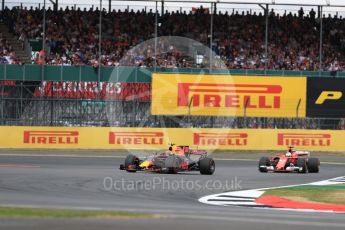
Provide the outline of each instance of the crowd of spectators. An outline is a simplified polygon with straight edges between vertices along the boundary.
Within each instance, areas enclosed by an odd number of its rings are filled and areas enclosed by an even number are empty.
[[[223,67],[234,69],[259,69],[296,70],[319,70],[319,48],[320,20],[313,10],[305,15],[302,9],[297,14],[287,13],[280,15],[273,11],[269,13],[267,58],[265,54],[265,14],[254,12],[220,12],[213,15],[213,36],[210,40],[210,12],[200,8],[192,12],[166,12],[158,17],[158,36],[177,36],[186,37],[197,41],[210,48],[210,42],[216,58],[220,59],[224,63]],[[45,63],[53,65],[87,65],[98,66],[101,59],[102,65],[114,66],[123,64],[152,67],[155,63],[160,67],[199,67],[208,66],[208,52],[204,53],[203,61],[199,63],[192,57],[188,57],[174,45],[161,41],[157,45],[157,54],[155,58],[155,44],[149,41],[146,46],[127,52],[137,45],[155,37],[155,14],[151,11],[126,11],[115,10],[111,12],[102,11],[102,23],[101,58],[99,54],[99,17],[100,13],[98,9],[71,9],[67,8],[55,11],[49,8],[46,12],[46,42],[47,52],[45,56]],[[345,20],[340,17],[328,15],[323,17],[323,36],[322,57],[324,70],[342,70],[345,66]],[[9,24],[10,30],[19,37],[42,39],[43,29],[42,23],[43,17],[43,9],[23,8],[4,9],[2,16]],[[11,49],[6,48],[6,40],[1,39],[1,57],[11,53]]]
[[[4,36],[2,32],[0,32],[0,64],[20,64],[20,61],[16,55],[14,50],[9,43],[5,36]]]

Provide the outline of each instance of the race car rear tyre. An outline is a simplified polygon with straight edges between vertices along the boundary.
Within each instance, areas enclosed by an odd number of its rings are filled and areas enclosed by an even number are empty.
[[[259,167],[262,166],[270,166],[270,161],[269,157],[261,157],[259,161],[258,168],[260,172],[266,173],[268,171],[266,167]]]
[[[298,158],[297,161],[297,167],[299,167],[302,169],[297,172],[301,173],[307,173],[307,162],[305,158]]]
[[[198,164],[199,164],[200,173],[203,175],[212,175],[214,173],[215,169],[215,163],[213,159],[211,158],[203,158],[205,159],[201,159]]]
[[[138,170],[134,169],[129,169],[130,166],[135,165],[137,167],[139,164],[139,158],[137,156],[131,154],[127,155],[127,156],[125,160],[125,165],[124,165],[127,172],[135,172]]]
[[[165,168],[166,168],[168,173],[172,174],[176,174],[178,172],[180,160],[177,156],[169,156],[165,161]]]
[[[307,167],[309,172],[312,173],[318,173],[319,171],[320,162],[318,158],[309,158],[307,162]]]

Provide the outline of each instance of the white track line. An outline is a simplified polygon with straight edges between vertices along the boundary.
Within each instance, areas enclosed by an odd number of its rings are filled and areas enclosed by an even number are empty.
[[[283,210],[303,212],[315,212],[336,213],[344,213],[342,212],[337,212],[329,210],[323,211],[325,210],[301,209],[275,208],[269,207],[268,206],[256,203],[255,200],[264,194],[265,190],[280,188],[284,188],[291,187],[306,185],[316,185],[318,186],[329,185],[345,183],[345,176],[330,179],[317,182],[295,185],[282,186],[267,188],[256,189],[239,191],[229,192],[222,193],[205,196],[200,198],[198,201],[205,204],[223,206],[228,206],[228,205],[244,207],[259,208],[279,210]]]

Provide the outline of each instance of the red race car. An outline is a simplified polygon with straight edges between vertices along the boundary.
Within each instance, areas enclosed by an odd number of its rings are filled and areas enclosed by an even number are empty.
[[[273,172],[289,172],[308,173],[306,172],[313,173],[319,173],[320,162],[318,158],[310,158],[310,153],[307,151],[296,151],[290,146],[288,150],[285,154],[278,154],[272,157],[262,157],[260,158],[258,167],[259,171],[264,173],[272,171]]]
[[[175,173],[183,171],[198,171],[202,174],[207,175],[212,175],[215,170],[215,163],[213,159],[208,156],[206,151],[202,150],[192,150],[187,146],[176,146],[173,144],[171,144],[168,150],[156,153],[151,155],[144,159],[140,159],[136,156],[130,153],[126,158],[124,164],[120,165],[120,170],[126,170],[127,172],[146,171],[154,172],[171,173]]]

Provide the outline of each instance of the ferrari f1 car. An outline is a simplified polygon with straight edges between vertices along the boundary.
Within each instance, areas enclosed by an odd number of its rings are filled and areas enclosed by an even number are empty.
[[[288,151],[284,154],[278,154],[272,157],[262,157],[260,158],[258,167],[259,171],[264,173],[272,171],[273,172],[289,172],[308,173],[306,172],[313,173],[319,173],[320,162],[318,158],[310,158],[310,153],[307,151],[294,151],[293,147],[289,147]]]
[[[126,158],[124,164],[120,165],[120,169],[129,172],[145,171],[165,173],[175,174],[176,173],[186,171],[200,171],[201,174],[206,175],[212,175],[215,170],[215,163],[213,159],[208,156],[206,151],[202,150],[192,150],[187,146],[176,146],[172,144],[169,148],[169,150],[156,153],[149,156],[145,159],[141,159],[133,154],[129,154]]]

